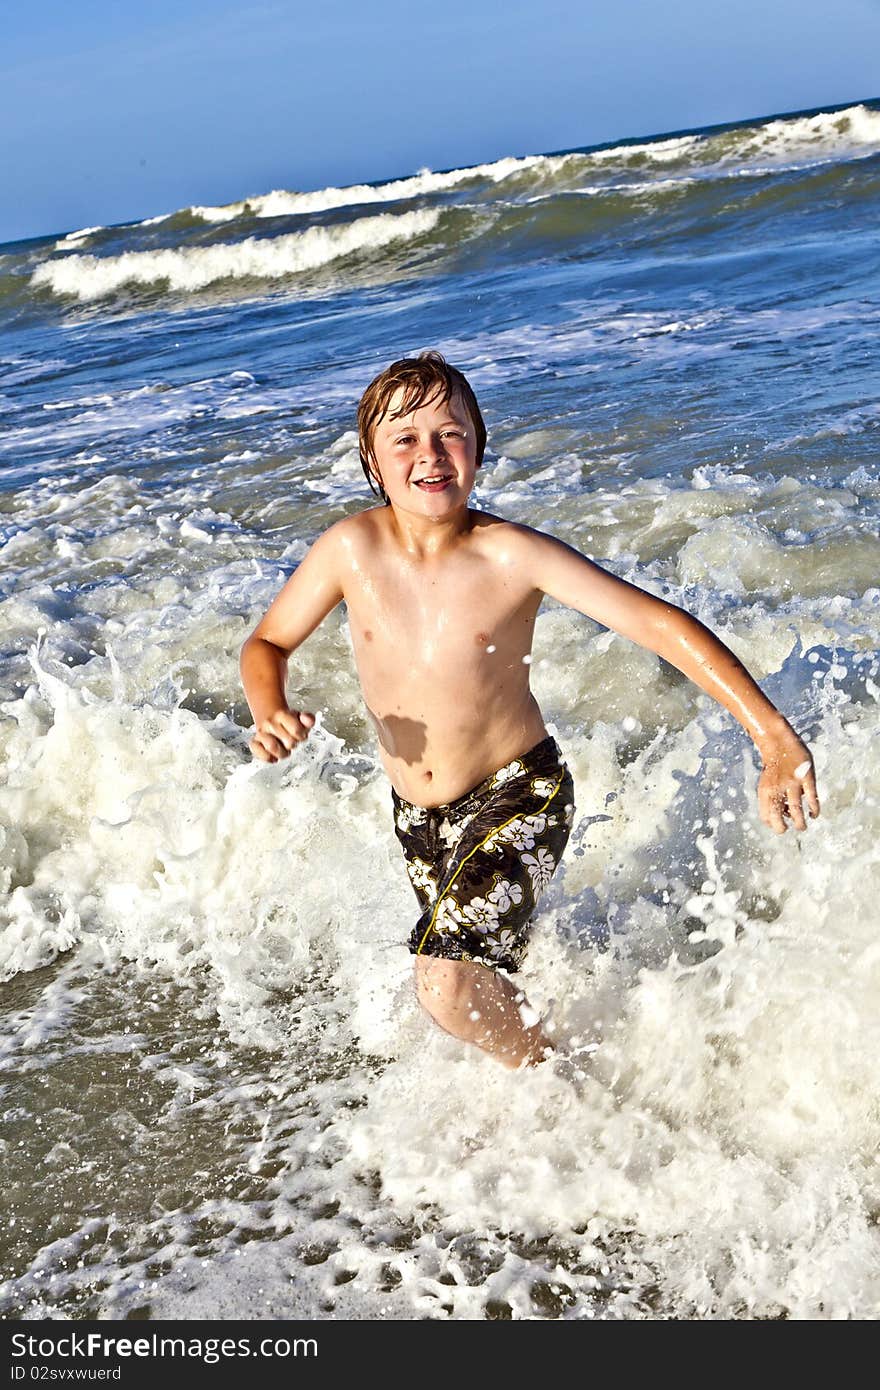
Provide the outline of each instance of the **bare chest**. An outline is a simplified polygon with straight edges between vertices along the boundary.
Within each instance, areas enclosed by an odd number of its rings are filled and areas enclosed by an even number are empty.
[[[357,666],[369,699],[369,688],[389,682],[429,682],[447,691],[458,682],[471,686],[497,680],[501,672],[517,667],[519,675],[528,677],[523,658],[529,654],[540,595],[527,591],[512,578],[488,565],[475,564],[460,567],[456,572],[422,573],[405,569],[384,571],[346,595],[350,630]]]

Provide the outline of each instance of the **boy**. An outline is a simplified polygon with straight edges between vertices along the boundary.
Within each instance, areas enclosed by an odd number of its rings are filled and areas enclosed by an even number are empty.
[[[369,385],[358,407],[359,444],[365,475],[383,504],[343,519],[318,538],[241,649],[241,675],[257,732],[249,743],[255,758],[275,763],[307,737],[315,716],[287,704],[287,659],[341,600],[347,607],[358,674],[391,784],[397,834],[422,912],[409,940],[420,1002],[441,1027],[514,1068],[542,1061],[553,1046],[510,978],[526,950],[529,920],[569,837],[574,810],[571,777],[528,686],[534,619],[546,594],[661,655],[727,708],[751,734],[765,763],[758,784],[759,814],[776,833],[784,833],[786,813],[799,831],[807,828],[800,799],[805,793],[812,818],[820,809],[810,751],[728,648],[692,615],[606,572],[574,549],[540,532],[467,506],[486,441],[486,428],[470,384],[437,351],[393,363]]]

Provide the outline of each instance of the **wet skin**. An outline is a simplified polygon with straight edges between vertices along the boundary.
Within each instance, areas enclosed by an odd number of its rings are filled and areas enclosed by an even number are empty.
[[[287,658],[341,600],[347,605],[356,662],[366,704],[376,727],[384,766],[399,795],[429,807],[450,801],[547,736],[542,717],[529,688],[529,657],[537,611],[545,593],[662,656],[727,708],[754,738],[764,764],[757,788],[760,817],[777,833],[785,833],[787,817],[799,831],[806,828],[802,797],[815,818],[819,805],[811,753],[734,655],[710,630],[687,612],[615,576],[555,538],[467,506],[477,467],[473,424],[462,400],[454,394],[447,402],[436,398],[395,419],[396,397],[375,430],[373,469],[391,504],[366,510],[331,526],[311,548],[242,649],[242,674],[257,730],[251,745],[254,756],[274,762],[308,735],[314,716],[288,705],[285,692]]]

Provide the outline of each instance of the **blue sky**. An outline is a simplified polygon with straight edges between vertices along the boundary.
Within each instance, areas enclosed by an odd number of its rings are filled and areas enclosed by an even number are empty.
[[[604,0],[449,0],[420,7],[416,0],[323,0],[319,5],[218,0],[151,0],[149,7],[101,0],[36,5],[14,0],[4,11],[0,80],[0,241],[141,218],[195,203],[220,203],[279,187],[305,189],[482,162],[508,154],[544,152],[627,137],[880,96],[880,2],[875,0],[743,0],[716,6],[701,0]]]

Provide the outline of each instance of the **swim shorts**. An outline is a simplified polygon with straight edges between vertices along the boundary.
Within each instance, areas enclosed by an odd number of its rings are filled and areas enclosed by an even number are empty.
[[[573,781],[555,740],[550,736],[451,803],[429,808],[413,805],[392,790],[396,833],[403,849],[407,871],[423,912],[407,943],[412,954],[478,962],[489,967],[517,971],[527,949],[529,924],[539,897],[554,872],[569,837],[574,814]]]

